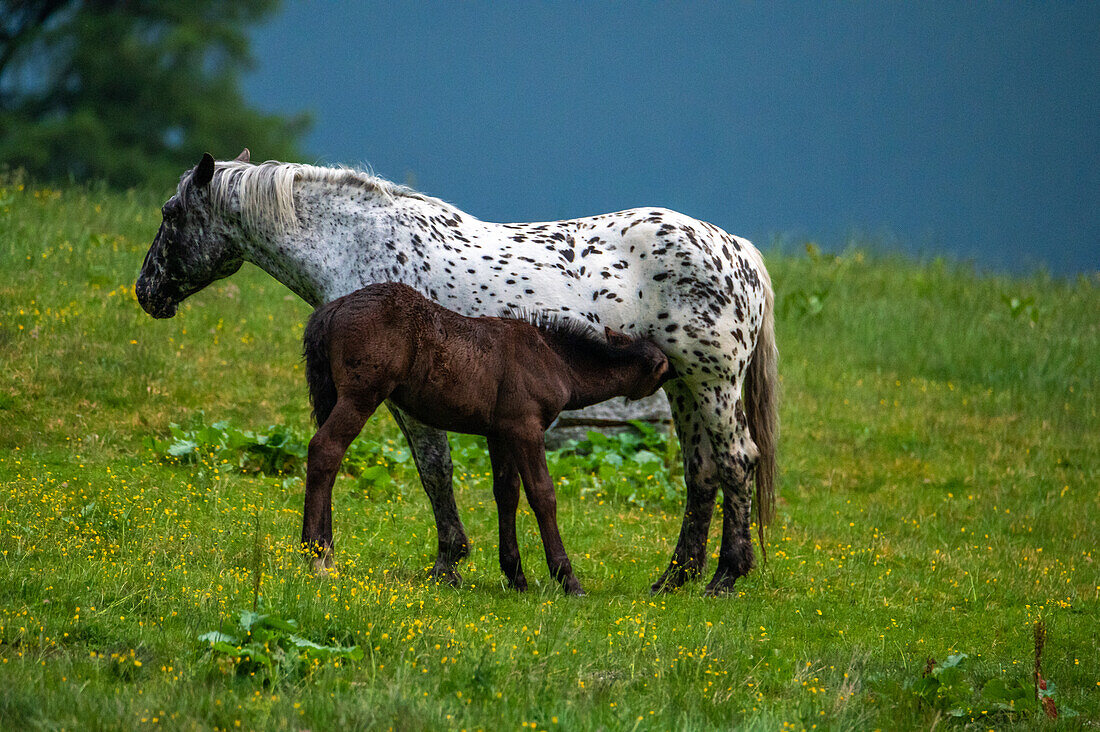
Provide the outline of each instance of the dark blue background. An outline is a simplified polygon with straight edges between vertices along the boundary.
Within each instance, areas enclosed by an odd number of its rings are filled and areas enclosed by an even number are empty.
[[[415,185],[489,221],[570,218],[641,205],[664,205],[713,222],[766,248],[777,235],[793,245],[807,238],[839,248],[852,236],[924,254],[946,252],[989,269],[1027,271],[1042,265],[1059,274],[1100,269],[1100,4],[698,3],[686,4],[294,2],[253,34],[257,68],[245,81],[248,99],[267,110],[314,112],[315,126],[305,145],[313,162],[369,163],[382,176]]]

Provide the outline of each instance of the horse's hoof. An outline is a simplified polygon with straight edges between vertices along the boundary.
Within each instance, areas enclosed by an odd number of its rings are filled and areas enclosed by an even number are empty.
[[[580,597],[586,595],[586,593],[576,578],[570,578],[563,583],[563,589],[567,595]]]
[[[314,576],[321,577],[328,576],[335,573],[334,560],[331,553],[327,553],[322,556],[314,556],[310,562],[311,568],[311,572]]]
[[[734,591],[736,581],[750,572],[755,564],[753,551],[751,543],[746,541],[737,543],[729,554],[720,558],[718,565],[712,578],[704,590],[704,596],[714,597],[730,595]]]
[[[733,593],[735,578],[729,577],[721,580],[712,580],[705,588],[703,595],[707,597],[716,597],[727,596]]]
[[[518,592],[526,592],[528,589],[528,583],[524,575],[521,574],[516,577],[509,580],[509,586],[514,590]]]

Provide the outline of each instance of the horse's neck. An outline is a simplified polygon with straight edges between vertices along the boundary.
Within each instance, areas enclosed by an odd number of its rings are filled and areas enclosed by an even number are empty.
[[[368,283],[387,279],[380,265],[382,258],[371,255],[383,247],[392,235],[395,210],[390,202],[370,199],[361,190],[307,183],[294,193],[299,225],[283,230],[266,230],[250,236],[244,246],[245,258],[257,265],[315,307],[359,288]]]

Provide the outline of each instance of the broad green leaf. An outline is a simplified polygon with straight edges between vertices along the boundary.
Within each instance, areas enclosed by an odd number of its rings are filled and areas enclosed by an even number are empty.
[[[191,440],[181,439],[176,439],[169,447],[167,451],[169,455],[176,457],[181,457],[192,454],[197,451],[199,445]]]
[[[217,631],[211,631],[198,636],[198,641],[208,642],[214,644],[220,643],[227,644],[239,644],[241,640],[231,635]]]
[[[231,656],[236,657],[241,656],[241,649],[235,645],[231,645],[230,643],[223,641],[217,641],[212,644],[213,649]]]
[[[389,472],[384,466],[378,465],[373,465],[364,468],[359,477],[358,485],[362,488],[373,486],[386,486],[392,483],[392,477]]]
[[[296,620],[287,620],[275,615],[262,615],[257,620],[254,626],[258,626],[280,630],[288,632],[294,632],[298,630],[298,624]]]
[[[940,664],[939,663],[933,671],[933,674],[937,674],[937,672],[942,672],[943,670],[962,666],[965,666],[965,662],[969,655],[962,653],[958,654],[949,655],[947,659]]]
[[[241,629],[247,632],[251,631],[253,625],[264,616],[249,610],[241,610],[239,618],[239,625]]]

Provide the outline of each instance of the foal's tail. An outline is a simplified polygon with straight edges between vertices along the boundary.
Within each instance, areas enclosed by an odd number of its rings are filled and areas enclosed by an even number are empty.
[[[766,563],[766,551],[764,541],[764,526],[772,520],[775,511],[776,447],[779,431],[778,408],[778,355],[774,332],[774,295],[769,279],[765,276],[765,306],[760,331],[748,367],[745,382],[744,398],[750,434],[759,451],[755,474],[758,533],[762,556]]]
[[[304,332],[303,343],[303,354],[306,365],[306,373],[314,419],[319,427],[325,423],[335,406],[337,399],[337,392],[332,375],[329,352],[330,324],[336,309],[330,304],[317,308],[309,319]]]

